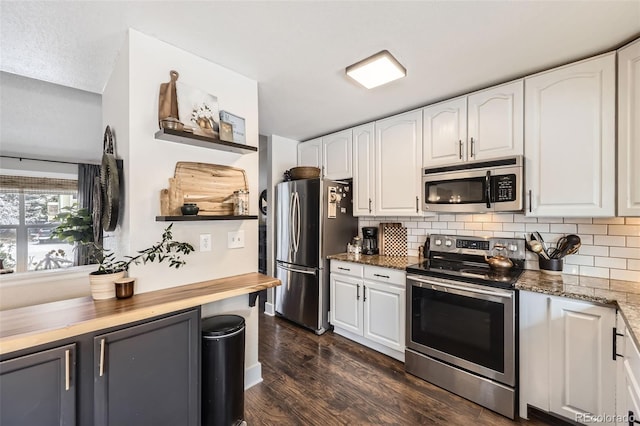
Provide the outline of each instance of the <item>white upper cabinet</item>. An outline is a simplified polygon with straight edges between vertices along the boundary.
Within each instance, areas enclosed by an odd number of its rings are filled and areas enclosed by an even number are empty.
[[[423,148],[423,166],[428,167],[459,162],[488,159],[523,154],[523,81],[519,80],[426,107],[423,110],[424,129]]]
[[[352,129],[346,130],[322,137],[322,141],[324,172],[324,177],[328,179],[347,179],[352,177]]]
[[[353,136],[353,212],[354,216],[365,216],[375,214],[375,199],[374,190],[375,186],[374,137],[374,123],[369,123],[364,125],[357,127],[352,130]]]
[[[424,134],[423,139],[423,167],[429,167],[434,165],[449,164],[462,161],[466,158],[467,122],[467,97],[460,97],[433,105],[423,109]]]
[[[618,183],[618,216],[640,216],[640,39],[618,51]]]
[[[608,217],[615,216],[615,52],[544,72],[525,79],[525,163],[527,195],[526,212],[528,216]]]
[[[420,206],[422,149],[422,110],[417,110],[380,120],[375,122],[375,207],[376,216],[421,216]]]
[[[523,141],[524,136],[523,123],[524,116],[523,79],[518,81],[498,86],[474,93],[468,96],[467,107],[468,120],[467,141],[468,152],[467,159],[472,160],[481,160],[516,155],[522,155],[524,150]]]
[[[298,144],[297,149],[297,162],[298,166],[308,166],[317,167],[322,169],[323,162],[322,155],[322,138],[319,138],[304,142]]]

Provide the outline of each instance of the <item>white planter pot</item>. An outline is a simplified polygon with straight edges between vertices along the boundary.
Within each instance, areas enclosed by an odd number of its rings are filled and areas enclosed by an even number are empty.
[[[126,271],[116,272],[118,273],[104,274],[98,274],[92,273],[89,275],[91,291],[92,296],[94,300],[101,300],[115,298],[115,286],[114,281],[125,276]]]

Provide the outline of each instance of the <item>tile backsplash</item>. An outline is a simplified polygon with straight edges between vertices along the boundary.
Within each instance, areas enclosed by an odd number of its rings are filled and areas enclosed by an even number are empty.
[[[640,282],[640,218],[623,217],[609,218],[537,218],[527,217],[522,214],[494,214],[440,214],[433,217],[359,217],[360,234],[362,226],[377,226],[381,222],[401,222],[407,229],[408,255],[418,256],[418,246],[423,245],[427,234],[444,234],[518,238],[524,238],[524,234],[538,231],[547,243],[553,244],[562,236],[570,233],[579,235],[582,241],[582,245],[576,254],[568,256],[564,259],[564,272],[569,274]],[[526,269],[538,269],[537,255],[527,251]]]

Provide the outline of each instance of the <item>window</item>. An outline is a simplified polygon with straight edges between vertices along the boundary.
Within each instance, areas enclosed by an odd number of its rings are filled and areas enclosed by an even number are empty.
[[[4,259],[2,267],[20,272],[49,269],[67,268],[74,265],[74,256],[73,245],[51,238],[51,231],[58,225],[53,219],[63,208],[77,203],[77,180],[25,177],[0,175],[0,259]]]

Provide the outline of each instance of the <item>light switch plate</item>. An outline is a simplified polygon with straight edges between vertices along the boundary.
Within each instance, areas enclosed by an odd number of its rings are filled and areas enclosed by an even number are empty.
[[[241,231],[229,232],[228,233],[228,248],[232,249],[233,248],[242,248],[246,245],[244,243],[245,239],[245,235],[243,230],[239,230]]]
[[[200,234],[200,251],[203,252],[210,252],[212,249],[212,245],[211,234]]]

